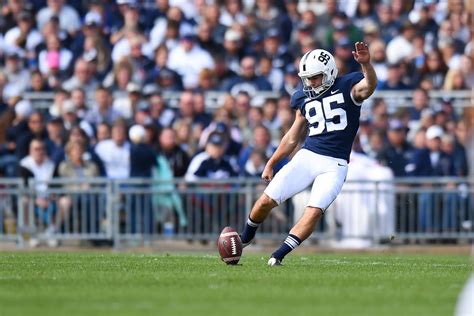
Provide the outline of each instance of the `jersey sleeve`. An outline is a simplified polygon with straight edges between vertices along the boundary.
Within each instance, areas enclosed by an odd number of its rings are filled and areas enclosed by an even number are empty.
[[[346,83],[349,87],[349,96],[353,104],[354,104],[361,107],[362,103],[361,101],[360,103],[355,101],[352,94],[352,87],[359,82],[364,78],[364,75],[360,72],[355,72],[347,75],[346,82]]]
[[[296,110],[300,109],[303,104],[305,97],[305,95],[303,91],[301,90],[297,90],[291,97],[290,103],[290,107],[294,110]]]

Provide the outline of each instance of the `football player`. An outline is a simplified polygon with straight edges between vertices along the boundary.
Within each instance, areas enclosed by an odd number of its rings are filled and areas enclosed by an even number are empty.
[[[273,208],[306,188],[312,183],[311,195],[301,219],[295,224],[282,244],[271,256],[268,262],[270,266],[280,265],[285,256],[311,235],[316,224],[340,192],[348,171],[348,163],[352,145],[358,129],[361,106],[362,102],[371,96],[377,86],[377,76],[371,64],[368,45],[362,42],[357,42],[352,53],[355,60],[360,64],[362,71],[337,77],[338,72],[334,57],[326,50],[318,49],[305,53],[299,63],[299,76],[303,83],[303,88],[295,92],[291,99],[291,107],[296,110],[296,117],[292,126],[282,139],[277,149],[266,165],[261,177],[269,183],[264,192],[254,205],[244,228],[240,235],[244,247],[251,243],[258,227],[262,223]],[[290,154],[305,137],[304,144],[289,163],[285,166],[273,177],[273,167],[282,159]]]

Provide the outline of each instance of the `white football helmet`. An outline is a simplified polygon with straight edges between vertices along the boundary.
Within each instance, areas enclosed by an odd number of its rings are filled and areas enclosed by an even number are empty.
[[[299,72],[298,74],[303,83],[303,92],[311,99],[315,98],[325,92],[333,85],[338,73],[338,70],[336,66],[334,57],[328,51],[321,49],[317,49],[304,54],[299,63]],[[317,87],[312,87],[308,79],[319,74],[323,74],[322,84]]]

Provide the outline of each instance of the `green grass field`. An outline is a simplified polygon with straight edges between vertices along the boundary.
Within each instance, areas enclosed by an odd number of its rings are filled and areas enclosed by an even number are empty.
[[[457,297],[472,268],[469,256],[454,256],[346,254],[322,255],[290,255],[285,261],[285,267],[266,267],[267,256],[250,255],[243,258],[239,266],[227,266],[220,261],[216,254],[195,254],[191,255],[163,254],[158,255],[144,254],[0,252],[0,315],[241,315],[405,315],[452,315]]]

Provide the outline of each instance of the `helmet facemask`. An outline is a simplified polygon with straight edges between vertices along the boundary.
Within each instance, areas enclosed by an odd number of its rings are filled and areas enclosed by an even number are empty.
[[[312,99],[316,98],[320,95],[327,91],[333,84],[335,79],[331,80],[330,80],[325,72],[321,72],[312,75],[308,77],[302,77],[301,79],[303,83],[303,91],[306,95],[307,97]],[[323,76],[321,85],[314,87],[312,86],[310,81],[309,78],[319,75],[322,74]]]

